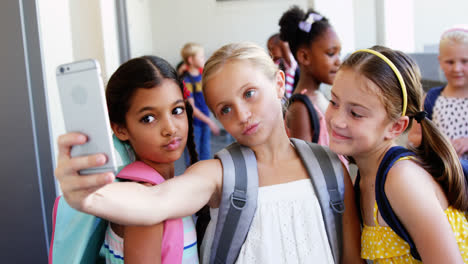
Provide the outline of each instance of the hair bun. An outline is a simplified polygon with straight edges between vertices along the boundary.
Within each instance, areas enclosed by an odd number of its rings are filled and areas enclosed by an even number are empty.
[[[292,6],[289,10],[284,13],[280,19],[279,23],[280,29],[280,39],[284,41],[290,42],[295,40],[298,29],[299,31],[298,25],[300,21],[304,19],[306,14],[305,13],[302,9],[297,6]]]

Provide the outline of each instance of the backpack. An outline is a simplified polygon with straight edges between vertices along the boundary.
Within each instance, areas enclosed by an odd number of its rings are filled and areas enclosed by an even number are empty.
[[[433,108],[437,99],[441,93],[445,86],[439,86],[441,87],[436,87],[429,90],[424,101],[424,109],[427,113],[427,118],[432,120]]]
[[[235,263],[248,232],[257,207],[258,181],[258,175],[256,157],[252,150],[236,142],[214,155],[222,162],[223,172],[223,184],[222,197],[218,213],[217,223],[211,249],[210,263]],[[331,250],[335,263],[339,263],[341,259],[342,247],[342,214],[344,210],[344,186],[342,165],[337,156],[325,147],[298,139],[290,138],[295,147],[312,181],[321,209],[327,235]]]
[[[296,101],[299,101],[303,103],[306,107],[309,114],[309,116],[311,124],[313,130],[312,141],[314,143],[318,143],[320,134],[320,120],[316,110],[315,109],[312,103],[308,97],[308,96],[301,94],[293,94],[289,99],[290,104]]]
[[[80,212],[72,208],[65,200],[62,196],[58,196],[55,201],[52,214],[53,225],[51,242],[49,250],[49,264],[56,263],[105,263],[105,260],[99,256],[100,249],[104,241],[104,237],[108,222],[95,216]],[[113,134],[113,141],[117,162],[119,164],[118,173],[127,165],[134,161],[134,154],[129,145],[120,141]]]
[[[410,235],[398,218],[396,214],[395,214],[387,197],[384,188],[388,172],[396,161],[403,157],[410,156],[415,156],[415,153],[401,146],[396,146],[388,150],[378,168],[375,186],[375,197],[379,211],[383,219],[394,232],[409,244],[411,255],[418,260],[422,260],[418,252],[415,244]],[[360,175],[359,172],[356,178],[354,187],[357,206],[361,223],[363,223],[360,205],[360,190],[359,186],[360,180]],[[466,180],[468,181],[468,162],[465,160],[460,160]]]

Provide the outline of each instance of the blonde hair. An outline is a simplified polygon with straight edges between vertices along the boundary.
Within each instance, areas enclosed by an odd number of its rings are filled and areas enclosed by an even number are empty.
[[[445,31],[444,32],[441,36],[441,38],[439,44],[439,49],[444,43],[449,42],[454,42],[460,44],[467,44],[468,46],[468,24],[461,24],[459,25],[455,25]]]
[[[429,119],[425,118],[421,121],[422,137],[420,146],[416,148],[412,149],[416,154],[420,165],[430,173],[441,186],[450,204],[457,209],[464,211],[468,211],[468,184],[465,179],[458,157],[453,147],[450,142]],[[377,93],[386,110],[388,117],[392,120],[396,120],[401,116],[403,103],[402,90],[401,86],[394,72],[386,62],[377,56],[370,53],[362,52],[351,54],[343,63],[340,69],[350,69],[372,81],[379,89]],[[379,52],[389,59],[395,66],[401,74],[406,86],[407,92],[407,106],[406,115],[410,117],[410,128],[412,120],[422,109],[423,97],[423,93],[422,86],[420,81],[421,77],[419,69],[416,63],[407,55],[402,52],[379,46],[376,46],[371,49]]]
[[[228,62],[237,61],[248,61],[263,72],[267,78],[274,80],[275,76],[279,69],[265,50],[256,44],[248,42],[243,42],[239,43],[235,43],[226,45],[215,51],[211,57],[206,62],[202,78],[203,92],[205,87],[206,82],[222,68],[222,66]]]
[[[194,56],[200,52],[201,52],[204,50],[202,46],[200,44],[192,42],[189,42],[184,45],[181,51],[181,55],[185,63],[188,64],[188,58]]]

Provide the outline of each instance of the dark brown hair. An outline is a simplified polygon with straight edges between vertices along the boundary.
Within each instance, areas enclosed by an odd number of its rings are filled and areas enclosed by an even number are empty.
[[[144,56],[129,60],[120,66],[112,75],[107,85],[106,92],[106,97],[110,121],[120,125],[125,125],[125,116],[130,107],[130,101],[136,90],[140,88],[151,89],[161,84],[164,79],[169,79],[174,81],[179,87],[183,93],[183,83],[179,78],[175,70],[168,62],[161,58],[156,56]],[[186,112],[188,119],[188,128],[189,126],[187,145],[191,159],[192,164],[198,161],[198,157],[195,146],[193,131],[193,108],[189,102],[185,101]]]
[[[326,18],[319,13],[312,9],[310,9],[306,12],[297,6],[292,6],[289,10],[284,13],[280,19],[279,23],[280,29],[280,36],[281,40],[288,42],[291,51],[293,55],[297,61],[296,53],[300,47],[308,45],[316,40],[320,36],[329,28],[331,27],[327,18]],[[318,15],[322,17],[322,19],[314,22],[309,32],[305,32],[299,28],[299,23],[306,20],[310,14],[314,14]]]

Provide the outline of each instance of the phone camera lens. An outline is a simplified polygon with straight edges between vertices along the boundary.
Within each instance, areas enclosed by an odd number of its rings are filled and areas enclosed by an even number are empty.
[[[60,67],[60,72],[63,73],[64,73],[65,70],[64,67]]]

